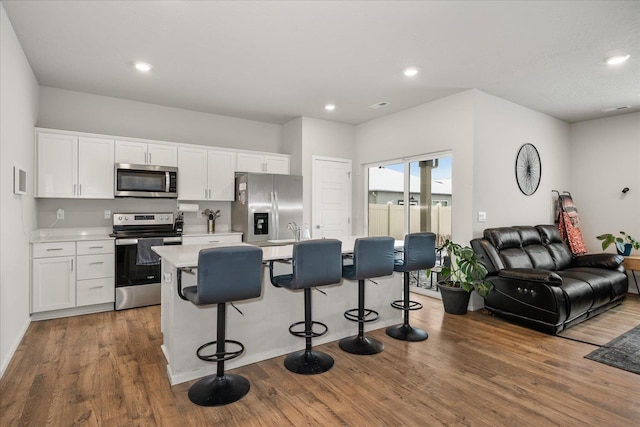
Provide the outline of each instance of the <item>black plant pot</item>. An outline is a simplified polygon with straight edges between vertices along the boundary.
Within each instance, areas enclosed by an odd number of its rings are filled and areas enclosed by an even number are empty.
[[[439,284],[439,289],[441,294],[444,307],[446,313],[458,315],[462,315],[466,314],[470,298],[470,292],[460,288]]]

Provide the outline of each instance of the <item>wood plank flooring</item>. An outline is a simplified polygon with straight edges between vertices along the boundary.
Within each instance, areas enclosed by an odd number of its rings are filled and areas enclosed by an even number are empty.
[[[356,356],[341,351],[335,342],[317,347],[335,357],[335,368],[321,375],[303,376],[291,373],[283,367],[283,356],[233,370],[251,380],[251,392],[239,402],[219,408],[201,408],[190,402],[186,394],[191,382],[170,387],[165,373],[166,365],[161,349],[160,316],[159,306],[139,309],[33,322],[0,383],[0,426],[208,426],[431,426],[444,425],[455,426],[635,426],[640,418],[640,376],[582,358],[597,346],[539,333],[493,317],[481,311],[458,316],[444,314],[440,301],[414,294],[424,305],[424,310],[411,312],[412,323],[429,331],[429,340],[415,344],[390,339],[381,328],[369,334],[385,342],[385,351],[375,356]],[[631,294],[622,306],[575,327],[575,339],[609,341],[640,323],[640,298]],[[232,324],[227,335],[233,338]]]

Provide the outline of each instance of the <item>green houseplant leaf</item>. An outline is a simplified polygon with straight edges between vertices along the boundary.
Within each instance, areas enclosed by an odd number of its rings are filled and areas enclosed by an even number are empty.
[[[444,266],[441,272],[444,279],[448,286],[459,287],[469,292],[476,290],[481,296],[486,297],[491,289],[491,284],[484,280],[487,274],[487,270],[483,263],[478,258],[473,249],[467,246],[463,246],[447,239],[445,243],[437,249],[450,257],[451,261],[450,265]],[[426,271],[430,274],[430,270]]]

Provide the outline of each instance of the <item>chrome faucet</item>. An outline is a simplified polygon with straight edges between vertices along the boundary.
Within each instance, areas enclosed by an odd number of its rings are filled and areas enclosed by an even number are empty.
[[[301,233],[301,227],[294,222],[291,222],[287,224],[287,228],[292,231],[294,235],[294,239],[296,242],[300,241]]]

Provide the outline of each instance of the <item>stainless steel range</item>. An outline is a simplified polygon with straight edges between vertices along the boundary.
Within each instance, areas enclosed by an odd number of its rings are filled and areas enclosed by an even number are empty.
[[[118,310],[160,304],[161,292],[161,271],[160,258],[149,248],[153,246],[168,245],[180,245],[182,241],[181,233],[174,230],[174,213],[113,213],[113,235],[115,239],[116,256],[115,269],[115,309]]]

